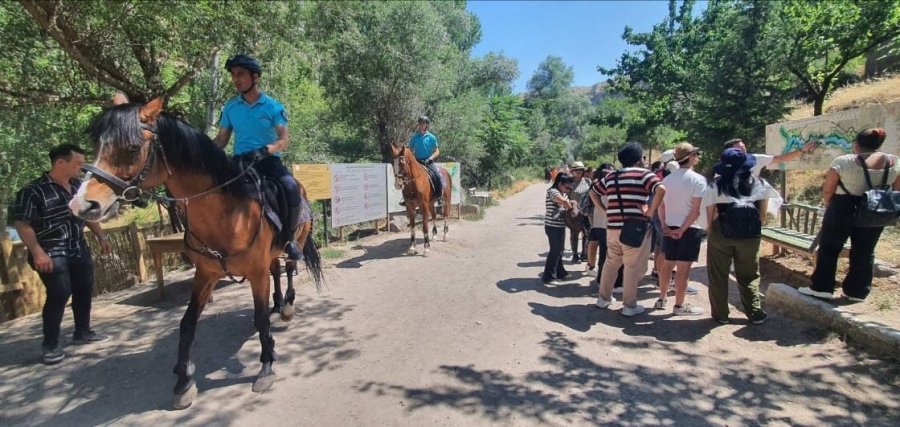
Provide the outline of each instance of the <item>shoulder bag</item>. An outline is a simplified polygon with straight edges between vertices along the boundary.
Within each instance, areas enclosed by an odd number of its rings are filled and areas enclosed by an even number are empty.
[[[630,247],[638,248],[642,245],[645,239],[647,231],[649,227],[649,221],[645,219],[627,218],[624,207],[619,184],[619,179],[620,171],[615,172],[614,180],[616,189],[617,197],[620,203],[619,207],[623,216],[623,226],[619,238],[620,243]]]

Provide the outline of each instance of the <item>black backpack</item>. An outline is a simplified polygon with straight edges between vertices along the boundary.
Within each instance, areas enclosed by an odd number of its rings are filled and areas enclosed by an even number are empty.
[[[762,222],[759,210],[755,202],[751,201],[739,201],[731,203],[721,203],[717,204],[718,214],[717,220],[721,232],[724,237],[732,239],[752,239],[761,237]]]

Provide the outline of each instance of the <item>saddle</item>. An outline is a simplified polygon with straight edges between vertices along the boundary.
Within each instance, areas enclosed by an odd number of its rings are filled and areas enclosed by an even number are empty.
[[[423,165],[428,174],[429,178],[429,182],[431,186],[432,191],[436,198],[442,196],[442,190],[445,184],[443,182],[443,177],[438,173],[422,161],[418,162]],[[437,167],[433,169],[443,170],[443,168]]]
[[[289,218],[287,216],[289,211],[286,196],[286,192],[279,182],[266,176],[259,174],[256,170],[251,168],[247,173],[244,183],[251,198],[260,203],[262,207],[263,214],[276,232],[273,244],[273,246],[282,247],[291,239],[291,230],[286,230],[285,225],[290,223]]]

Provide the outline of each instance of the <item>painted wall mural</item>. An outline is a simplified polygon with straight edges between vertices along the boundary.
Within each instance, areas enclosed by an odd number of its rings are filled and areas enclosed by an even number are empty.
[[[782,163],[779,168],[790,170],[824,170],[828,168],[835,157],[852,152],[852,142],[859,131],[871,127],[884,127],[887,135],[882,151],[900,155],[900,143],[898,138],[900,130],[900,102],[869,106],[851,110],[847,110],[810,118],[773,124],[766,127],[766,153],[773,155],[786,154],[800,149],[807,141],[814,140],[820,141],[821,145],[813,152],[806,155],[799,161]]]

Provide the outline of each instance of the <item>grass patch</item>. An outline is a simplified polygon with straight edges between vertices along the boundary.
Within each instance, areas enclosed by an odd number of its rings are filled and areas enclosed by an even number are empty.
[[[519,192],[539,181],[536,179],[531,180],[518,180],[514,182],[509,186],[505,188],[493,191],[492,194],[493,198],[497,199],[501,199],[509,197]]]
[[[876,310],[881,311],[889,311],[894,308],[893,301],[886,297],[876,297],[874,303]]]
[[[324,248],[320,248],[320,255],[326,259],[337,259],[343,257],[346,253],[346,251],[342,249],[331,247]]]
[[[868,105],[888,103],[900,100],[900,75],[893,75],[836,89],[827,99],[824,106],[824,114],[856,108]],[[813,104],[803,104],[794,109],[784,120],[795,120],[813,117]]]

